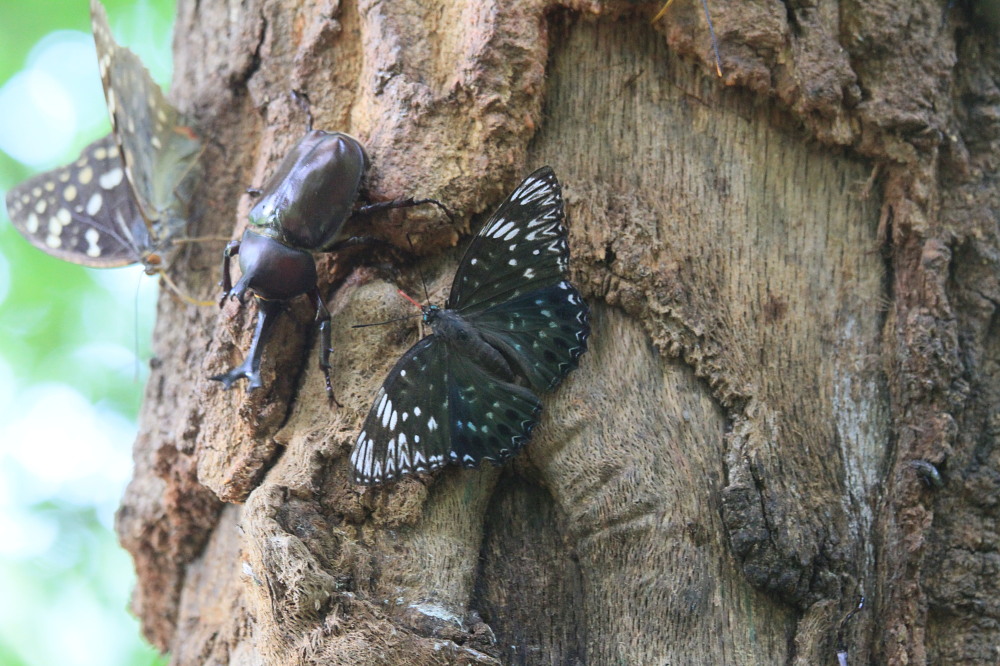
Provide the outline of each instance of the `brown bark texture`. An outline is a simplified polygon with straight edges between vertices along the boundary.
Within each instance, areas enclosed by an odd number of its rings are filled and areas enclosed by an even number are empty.
[[[659,4],[620,1],[248,0],[241,3],[179,1],[173,98],[209,139],[191,235],[240,236],[252,201],[241,190],[262,183],[306,126],[291,89],[308,92],[316,127],[356,135],[373,158],[367,189],[372,200],[434,196],[457,213],[454,224],[435,210],[415,209],[374,217],[361,229],[398,249],[322,256],[320,288],[333,315],[334,385],[342,408],[327,405],[307,299],[294,300],[263,360],[264,389],[224,391],[208,378],[241,360],[253,329],[255,307],[199,308],[161,297],[152,372],[135,450],[136,471],[118,516],[118,530],[139,571],[133,606],[149,639],[181,664],[836,664],[841,650],[853,664],[995,663],[1000,636],[1000,330],[1000,179],[1000,39],[978,3],[931,0],[710,0],[724,75],[719,79],[700,1],[678,0],[653,24]],[[434,302],[442,303],[467,237],[522,177],[543,163],[552,165],[564,186],[574,278],[592,306],[592,343],[579,368],[546,402],[542,423],[525,451],[504,468],[448,471],[379,488],[353,485],[347,456],[386,371],[418,335],[416,320],[352,330],[351,326],[412,313],[395,288],[419,295],[422,273]],[[192,246],[177,263],[175,279],[205,298],[216,294],[218,250]]]

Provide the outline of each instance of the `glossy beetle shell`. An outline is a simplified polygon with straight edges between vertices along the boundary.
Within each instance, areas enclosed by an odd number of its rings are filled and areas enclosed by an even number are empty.
[[[263,188],[261,198],[250,212],[249,219],[256,232],[295,247],[322,251],[335,241],[343,224],[352,214],[368,164],[368,159],[360,143],[344,133],[311,130],[295,145]]]
[[[286,300],[305,293],[316,286],[317,274],[314,258],[309,251],[293,248],[286,245],[275,239],[247,230],[242,238],[239,256],[242,277],[234,288],[235,293],[241,294],[248,290],[252,290],[260,297],[271,300]]]

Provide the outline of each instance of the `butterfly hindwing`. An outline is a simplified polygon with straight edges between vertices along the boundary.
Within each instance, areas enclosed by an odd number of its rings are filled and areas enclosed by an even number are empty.
[[[485,459],[498,464],[517,452],[528,440],[532,430],[537,423],[542,406],[537,396],[525,387],[502,380],[486,372],[467,355],[452,352],[448,360],[448,370],[450,445],[449,450],[450,462],[473,468]]]
[[[143,220],[130,193],[114,138],[108,135],[88,145],[74,163],[36,176],[10,190],[6,198],[8,213],[14,225],[24,237],[41,250],[60,259],[97,268],[124,266],[139,261],[149,240]]]
[[[533,289],[561,281],[568,267],[569,254],[566,239],[566,230],[563,224],[564,212],[560,186],[551,167],[543,167],[528,176],[502,204],[473,239],[460,264],[453,283],[447,307],[468,314],[508,300]]]
[[[154,235],[161,241],[166,241],[182,230],[187,211],[194,172],[201,149],[200,142],[184,116],[166,100],[162,92],[138,57],[128,49],[117,45],[111,33],[104,8],[97,0],[91,0],[92,28],[98,55],[99,67],[114,134],[119,146],[126,175],[140,209]]]
[[[516,370],[535,391],[542,392],[553,390],[568,373],[577,366],[578,358],[586,351],[589,332],[589,309],[578,291],[567,281],[563,280],[557,284],[532,291],[478,313],[468,318],[487,342],[502,352],[506,358],[517,366]]]

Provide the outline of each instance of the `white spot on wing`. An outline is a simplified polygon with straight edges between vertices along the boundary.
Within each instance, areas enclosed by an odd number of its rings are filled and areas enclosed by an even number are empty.
[[[90,228],[85,232],[84,237],[88,244],[86,254],[90,257],[100,257],[101,251],[97,243],[100,237],[99,233],[95,228]]]
[[[382,426],[387,428],[392,412],[392,400],[387,400],[385,404],[385,408],[382,415]]]
[[[119,185],[122,181],[124,173],[120,167],[117,167],[101,175],[98,180],[101,187],[106,190],[110,190]]]
[[[515,221],[506,221],[506,223],[494,230],[490,230],[489,236],[493,238],[501,238],[515,227]],[[501,224],[505,220],[499,220],[494,226]],[[516,234],[516,228],[515,230],[515,236]]]
[[[399,462],[400,469],[407,471],[411,468],[410,454],[407,437],[406,437],[405,433],[401,433],[398,438]]]
[[[86,207],[86,212],[90,217],[94,217],[101,209],[103,202],[102,195],[98,192],[94,192],[88,201]]]

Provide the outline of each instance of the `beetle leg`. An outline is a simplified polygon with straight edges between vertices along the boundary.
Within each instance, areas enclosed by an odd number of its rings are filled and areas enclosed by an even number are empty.
[[[412,207],[420,205],[429,204],[435,205],[443,211],[450,221],[454,222],[454,218],[451,212],[444,204],[437,200],[428,198],[422,199],[415,199],[411,197],[406,198],[374,203],[362,205],[354,209],[354,214],[367,215],[387,210]]]
[[[337,242],[322,250],[325,252],[335,252],[354,247],[364,246],[371,247],[377,247],[383,249],[392,249],[394,246],[382,239],[371,236],[353,236]]]
[[[222,307],[232,290],[232,283],[230,270],[231,258],[239,253],[240,243],[239,239],[228,242],[223,254],[222,278],[219,284],[222,287],[223,293],[219,301],[219,306]]]
[[[251,391],[262,386],[260,374],[260,367],[263,350],[274,331],[274,325],[284,308],[284,301],[268,300],[257,298],[258,308],[258,318],[250,350],[241,364],[225,373],[210,377],[210,379],[222,382],[225,390],[229,390],[238,379],[245,378],[249,380],[247,391]]]
[[[324,374],[327,394],[331,404],[341,408],[340,403],[336,400],[333,390],[330,375],[330,355],[333,351],[331,343],[331,316],[317,288],[315,286],[309,293],[316,306],[315,321],[318,325],[320,343],[319,356],[319,366]]]

